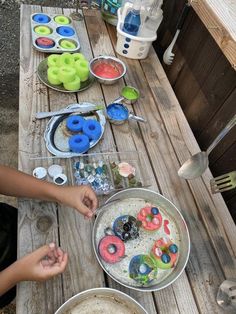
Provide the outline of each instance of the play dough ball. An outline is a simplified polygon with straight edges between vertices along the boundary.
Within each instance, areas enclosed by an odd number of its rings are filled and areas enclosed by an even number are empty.
[[[60,42],[60,46],[65,49],[71,50],[76,49],[77,46],[76,45],[74,42],[67,40],[63,40]]]
[[[73,56],[75,62],[79,60],[86,60],[85,56],[81,53],[74,53]]]
[[[37,34],[42,35],[48,35],[52,33],[50,32],[52,32],[50,28],[46,26],[36,26],[38,27],[34,27],[36,28],[34,29]]]
[[[76,91],[80,89],[81,81],[80,83],[80,78],[76,75],[73,81],[65,82],[63,85],[66,90],[72,91]]]
[[[57,61],[57,65],[60,66],[74,66],[74,60],[73,56],[69,53],[65,52],[67,53],[62,53],[64,54],[60,55]]]
[[[55,67],[49,67],[47,71],[48,80],[50,84],[55,85],[60,85],[61,83],[61,82],[58,76],[59,72],[59,68]]]
[[[63,66],[59,68],[59,72],[58,76],[61,82],[65,83],[72,82],[74,79],[75,81],[76,74],[76,70],[74,68],[67,66]]]
[[[58,62],[58,60],[60,56],[56,54],[53,54],[49,56],[47,60],[47,63],[48,67],[56,67]]]
[[[57,24],[66,25],[70,24],[70,19],[68,17],[61,15],[59,15],[54,18],[54,19]]]
[[[85,60],[79,60],[75,62],[75,68],[77,73],[80,78],[81,82],[83,82],[87,80],[89,76],[89,68],[88,61],[84,59]]]

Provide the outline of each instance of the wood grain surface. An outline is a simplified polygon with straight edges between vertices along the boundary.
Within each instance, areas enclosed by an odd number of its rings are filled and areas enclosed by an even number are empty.
[[[49,89],[38,81],[36,73],[37,65],[47,56],[31,48],[30,21],[30,14],[34,12],[56,13],[69,15],[72,10],[55,8],[22,5],[21,10],[20,88],[19,166],[21,170],[30,173],[35,165],[35,161],[29,158],[34,155],[49,156],[43,139],[43,135],[47,121],[34,121],[35,112],[61,109],[71,103],[86,101],[107,105],[120,95],[121,88],[125,85],[132,85],[139,89],[141,96],[138,102],[128,109],[148,120],[146,124],[131,122],[118,126],[107,123],[103,139],[90,152],[98,152],[138,150],[143,152],[150,175],[151,189],[158,191],[173,202],[181,211],[189,228],[191,240],[191,251],[188,263],[184,272],[172,285],[160,291],[152,293],[142,293],[124,287],[105,275],[95,258],[91,241],[93,221],[85,221],[83,217],[71,209],[51,203],[22,200],[19,204],[18,239],[18,256],[22,256],[43,244],[53,240],[69,253],[69,264],[64,274],[45,283],[26,282],[18,284],[17,297],[17,314],[27,313],[34,314],[43,313],[52,314],[66,300],[77,293],[90,288],[106,286],[121,290],[130,295],[143,305],[149,314],[160,313],[222,313],[215,299],[219,285],[226,277],[235,277],[236,228],[221,196],[210,194],[209,181],[212,176],[209,170],[200,178],[190,182],[180,179],[177,174],[177,170],[186,159],[199,148],[162,67],[152,48],[147,59],[141,61],[126,59],[119,56],[127,65],[127,73],[124,79],[111,86],[101,85],[96,82],[88,90],[78,93],[62,93]],[[74,23],[81,42],[81,51],[89,59],[100,54],[115,55],[116,33],[115,28],[104,23],[98,10],[84,10],[84,20]],[[49,161],[45,160],[43,164],[47,167]],[[69,178],[69,183],[72,183],[72,174]]]

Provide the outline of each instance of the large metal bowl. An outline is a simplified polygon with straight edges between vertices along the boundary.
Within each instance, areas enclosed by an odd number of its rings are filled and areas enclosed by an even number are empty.
[[[136,301],[128,295],[118,290],[113,289],[109,288],[93,288],[95,289],[90,289],[82,292],[72,297],[63,304],[54,314],[65,314],[72,313],[68,311],[71,311],[77,307],[81,308],[75,313],[86,314],[94,313],[101,314],[99,313],[107,314],[114,313],[114,305],[117,306],[117,313],[121,314],[123,313],[148,314],[144,308]],[[101,302],[103,299],[109,301],[106,310],[104,310],[104,306],[101,308],[100,304],[96,304],[100,297]],[[111,305],[109,309],[109,302]]]
[[[175,205],[166,198],[157,192],[142,188],[133,188],[120,191],[109,198],[104,206],[100,208],[99,213],[97,216],[95,223],[93,227],[93,247],[97,258],[102,268],[106,271],[109,276],[119,283],[129,288],[141,291],[157,291],[163,289],[171,284],[180,276],[184,269],[187,263],[189,257],[190,247],[190,239],[188,229],[185,221],[182,215]],[[112,275],[106,268],[100,256],[98,251],[96,235],[98,231],[99,223],[100,219],[103,214],[107,212],[114,202],[118,202],[125,199],[129,199],[131,198],[144,199],[160,208],[165,209],[165,211],[171,219],[175,224],[178,230],[179,234],[179,256],[178,261],[173,270],[168,276],[156,284],[149,286],[133,286],[125,283],[118,278]]]
[[[102,84],[107,85],[111,85],[115,83],[125,75],[126,71],[126,66],[124,62],[123,62],[119,59],[112,56],[100,56],[92,59],[89,64],[90,73]],[[114,78],[107,78],[100,76],[99,76],[94,72],[97,65],[98,66],[102,64],[107,64],[111,65],[119,71],[120,75]]]

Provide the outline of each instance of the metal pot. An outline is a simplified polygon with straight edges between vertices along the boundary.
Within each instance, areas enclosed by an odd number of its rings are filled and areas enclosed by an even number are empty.
[[[67,314],[69,310],[72,310],[78,307],[78,313],[84,314],[97,313],[102,313],[104,314],[117,313],[113,310],[116,308],[118,313],[137,314],[148,314],[146,310],[135,300],[128,295],[118,290],[113,289],[109,288],[94,288],[82,292],[72,297],[63,304],[54,314]]]

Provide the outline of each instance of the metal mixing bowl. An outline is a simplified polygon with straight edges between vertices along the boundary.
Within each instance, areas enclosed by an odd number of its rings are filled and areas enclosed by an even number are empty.
[[[126,65],[120,59],[110,56],[100,56],[92,59],[89,64],[89,68],[92,75],[101,83],[107,85],[111,85],[115,83],[125,75],[126,71]],[[94,72],[96,67],[101,64],[107,64],[111,65],[119,71],[120,75],[114,78],[107,78],[99,76]]]
[[[109,276],[119,283],[131,289],[142,291],[157,291],[162,289],[168,286],[174,282],[181,274],[183,272],[186,265],[189,257],[190,247],[190,239],[188,229],[185,221],[182,215],[175,205],[166,198],[157,192],[142,188],[133,188],[120,191],[115,194],[108,199],[105,205],[98,210],[98,215],[95,221],[93,228],[93,247],[97,258],[102,268],[106,271]],[[97,242],[96,236],[98,232],[99,224],[104,213],[106,214],[109,210],[114,202],[118,202],[126,199],[130,199],[132,198],[142,199],[146,200],[146,202],[154,204],[158,207],[162,208],[170,218],[175,224],[178,230],[179,236],[179,255],[177,263],[172,271],[169,275],[159,282],[155,284],[148,286],[135,286],[127,284],[123,282],[118,278],[112,275],[106,268],[101,258],[96,244]]]
[[[82,303],[87,302],[88,309],[84,311],[85,305],[83,305],[83,311],[79,310],[78,309],[78,313],[100,313],[107,314],[108,312],[101,312],[100,307],[93,302],[93,298],[94,299],[98,300],[98,298],[110,299],[113,303],[122,305],[122,310],[124,309],[126,313],[148,314],[144,308],[135,300],[128,295],[118,290],[113,289],[109,288],[93,288],[95,289],[90,289],[82,292],[72,297],[63,304],[54,314],[64,314],[71,313],[68,311],[73,309],[81,304],[82,308]],[[109,310],[109,313],[113,313],[113,307],[111,303],[111,307]],[[124,313],[124,311],[121,312]]]

